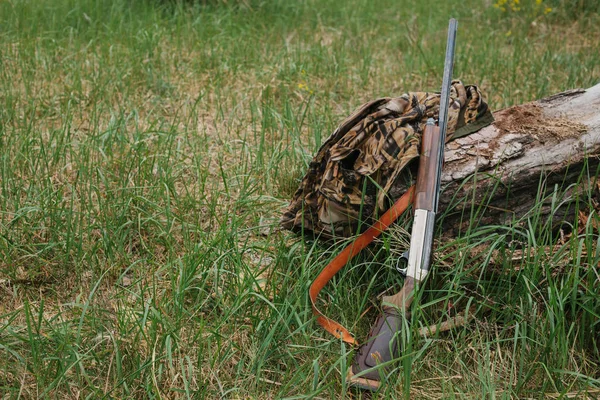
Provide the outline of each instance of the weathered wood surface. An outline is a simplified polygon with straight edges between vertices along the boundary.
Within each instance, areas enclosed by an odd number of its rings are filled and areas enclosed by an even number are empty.
[[[572,186],[564,199],[568,204],[568,196],[588,184],[598,185],[594,178],[597,174],[600,156],[600,84],[585,90],[578,89],[565,92],[531,103],[515,106],[495,112],[495,123],[475,133],[448,143],[446,147],[445,163],[443,175],[443,193],[440,200],[440,213],[453,205],[444,222],[445,228],[454,231],[460,227],[462,210],[470,210],[472,203],[485,204],[485,212],[480,222],[484,224],[504,224],[529,212],[537,203],[538,188],[541,182],[545,194],[551,194],[556,185],[563,189],[578,181],[583,169],[590,179],[584,179],[582,184]],[[564,207],[554,215],[555,220],[572,217],[573,207]],[[542,207],[544,215],[551,212],[550,202],[546,201]],[[490,188],[495,188],[491,195]]]

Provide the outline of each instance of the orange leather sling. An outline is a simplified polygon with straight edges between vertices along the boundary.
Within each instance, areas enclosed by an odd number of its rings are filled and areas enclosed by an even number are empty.
[[[408,207],[412,202],[415,189],[415,186],[411,186],[407,192],[397,200],[393,206],[381,216],[379,220],[340,252],[320,273],[311,285],[309,292],[312,305],[313,314],[317,316],[317,321],[323,328],[336,337],[341,339],[348,344],[357,345],[356,341],[346,328],[322,314],[316,305],[316,299],[321,290],[341,268],[342,268],[356,255],[391,225]]]

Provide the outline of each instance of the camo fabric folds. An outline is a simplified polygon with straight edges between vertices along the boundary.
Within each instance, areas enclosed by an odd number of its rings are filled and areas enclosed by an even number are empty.
[[[346,118],[321,147],[311,162],[309,168],[293,198],[284,212],[281,223],[284,228],[314,234],[325,239],[337,236],[347,237],[356,233],[361,219],[365,228],[380,214],[385,211],[405,192],[412,182],[409,164],[418,157],[421,136],[428,118],[438,119],[440,94],[432,92],[410,92],[395,98],[382,98],[371,101],[358,108],[353,114]],[[490,123],[493,119],[480,89],[475,85],[464,86],[460,80],[453,80],[451,89],[447,140],[451,140],[462,131],[471,132]]]

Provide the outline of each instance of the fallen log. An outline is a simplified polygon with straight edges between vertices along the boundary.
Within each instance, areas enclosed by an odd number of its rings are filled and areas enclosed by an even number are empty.
[[[576,89],[557,94],[541,100],[500,110],[494,113],[495,123],[472,134],[449,142],[446,147],[445,164],[442,179],[443,193],[440,199],[440,212],[448,211],[444,219],[444,232],[453,235],[470,223],[468,216],[473,204],[480,208],[478,224],[505,224],[522,217],[536,206],[540,206],[542,216],[548,217],[551,213],[554,224],[564,220],[573,220],[575,209],[568,206],[571,197],[583,190],[599,191],[598,177],[600,154],[600,83],[588,89]],[[553,210],[550,198],[556,187],[563,191],[562,206]]]

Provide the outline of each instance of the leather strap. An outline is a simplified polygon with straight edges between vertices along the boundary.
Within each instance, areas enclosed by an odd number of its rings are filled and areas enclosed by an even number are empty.
[[[350,244],[346,247],[323,269],[311,285],[309,292],[312,305],[313,314],[317,317],[317,321],[323,328],[336,337],[341,339],[348,344],[357,345],[356,341],[349,331],[340,324],[323,315],[316,305],[316,300],[321,290],[339,270],[343,268],[351,259],[367,246],[393,223],[408,207],[413,201],[415,187],[413,184],[404,195],[400,197],[390,209],[383,214],[376,223],[359,236]]]

